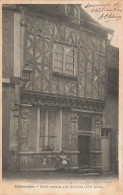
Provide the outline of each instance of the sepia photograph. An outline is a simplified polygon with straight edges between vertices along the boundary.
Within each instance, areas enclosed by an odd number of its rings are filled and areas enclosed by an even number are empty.
[[[79,4],[67,2],[62,4],[47,4],[27,3],[23,2],[18,4],[2,4],[2,181],[20,181],[20,180],[32,182],[32,186],[28,187],[28,182],[23,186],[21,183],[14,186],[16,188],[36,188],[35,181],[43,181],[45,186],[48,181],[90,181],[106,180],[110,181],[119,179],[119,75],[119,38],[118,23],[121,19],[121,6],[120,1],[114,1],[110,3],[106,1],[81,1]]]

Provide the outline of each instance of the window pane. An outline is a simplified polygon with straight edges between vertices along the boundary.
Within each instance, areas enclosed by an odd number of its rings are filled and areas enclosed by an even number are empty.
[[[56,44],[54,46],[54,70],[55,72],[59,72],[62,73],[63,71],[63,47]]]
[[[45,110],[41,110],[40,113],[40,140],[39,144],[40,142],[39,147],[43,150],[45,146],[45,138],[44,140],[45,134],[45,127],[46,115],[46,111]]]
[[[65,48],[65,73],[69,75],[74,75],[74,50],[70,48]]]
[[[50,150],[55,150],[56,136],[56,111],[54,110],[50,110],[48,113],[48,145]]]
[[[45,111],[47,110],[41,110],[40,113],[40,141],[39,146],[41,150],[51,151],[56,149],[56,138],[57,140],[56,131],[56,110],[52,109],[54,110]],[[47,121],[46,118],[46,114],[47,116]],[[48,124],[45,123],[47,122]]]
[[[54,71],[57,72],[67,74],[73,76],[74,76],[75,60],[75,50],[72,48],[64,46],[62,46],[55,44],[54,47]]]

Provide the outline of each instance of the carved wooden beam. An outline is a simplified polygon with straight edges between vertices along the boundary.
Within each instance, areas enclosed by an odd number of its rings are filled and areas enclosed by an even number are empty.
[[[23,92],[21,95],[21,103],[27,104],[38,105],[50,107],[58,107],[72,109],[78,109],[90,111],[97,111],[102,112],[104,108],[105,104],[105,101],[100,100],[86,99],[78,98],[76,97],[74,98],[70,96],[58,96],[51,94],[43,94],[28,92]]]

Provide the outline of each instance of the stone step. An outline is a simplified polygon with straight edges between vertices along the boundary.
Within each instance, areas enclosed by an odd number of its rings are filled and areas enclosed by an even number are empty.
[[[89,169],[85,168],[87,169],[83,168],[81,168],[80,167],[79,172],[85,174],[95,173],[94,169],[88,168]]]
[[[103,175],[107,175],[112,174],[114,173],[111,171],[106,171],[108,172],[103,172]]]
[[[100,175],[100,173],[85,173],[87,174],[82,173],[81,176],[91,176]]]

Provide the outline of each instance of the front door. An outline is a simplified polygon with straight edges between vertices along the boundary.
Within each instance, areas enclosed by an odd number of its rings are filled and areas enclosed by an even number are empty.
[[[79,167],[88,167],[90,163],[90,152],[89,154],[90,150],[90,138],[91,137],[87,136],[80,135],[78,138],[78,148],[80,153],[79,154],[79,160],[78,158],[79,162]]]
[[[101,136],[101,143],[102,157],[102,164],[103,172],[106,172],[110,170],[110,131],[107,129],[102,129]]]

